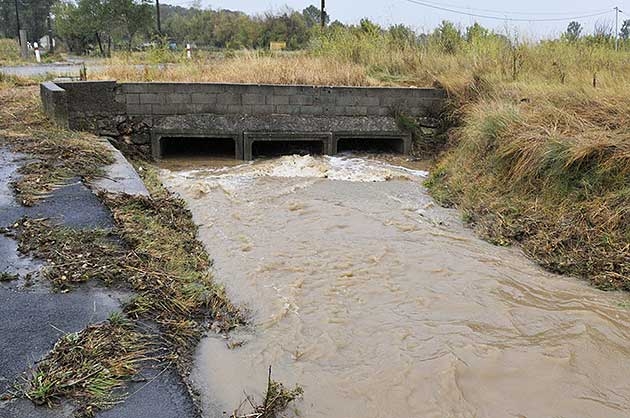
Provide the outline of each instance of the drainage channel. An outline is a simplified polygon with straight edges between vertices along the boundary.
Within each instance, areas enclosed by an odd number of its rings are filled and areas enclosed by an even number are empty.
[[[199,228],[199,236],[214,259],[215,276],[234,301],[250,309],[252,326],[233,333],[230,340],[212,336],[203,340],[197,353],[193,376],[200,391],[206,417],[223,417],[222,411],[233,411],[247,395],[259,397],[266,386],[268,365],[272,365],[274,377],[290,386],[300,383],[306,394],[286,416],[311,418],[428,417],[627,417],[630,409],[630,391],[626,382],[630,373],[630,295],[600,291],[575,278],[557,276],[541,270],[516,249],[497,247],[481,240],[463,226],[456,211],[439,208],[422,187],[426,174],[400,156],[387,156],[389,164],[375,159],[332,156],[286,156],[244,164],[201,168],[194,162],[169,168],[166,160],[160,174],[165,186],[185,199]]]

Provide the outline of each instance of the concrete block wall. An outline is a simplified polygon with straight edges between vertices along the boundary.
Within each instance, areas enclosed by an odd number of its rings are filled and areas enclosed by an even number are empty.
[[[292,86],[284,85],[224,84],[218,83],[124,83],[119,85],[116,94],[116,103],[125,104],[128,115],[176,115],[205,113],[228,114],[284,114],[326,116],[383,116],[390,115],[393,109],[400,108],[410,116],[422,116],[439,113],[444,100],[444,92],[438,89],[426,88],[349,87]]]

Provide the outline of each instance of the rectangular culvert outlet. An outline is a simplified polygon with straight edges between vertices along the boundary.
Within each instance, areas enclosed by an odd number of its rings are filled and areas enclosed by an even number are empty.
[[[242,150],[239,141],[240,135],[223,135],[201,134],[172,134],[167,133],[154,135],[152,146],[152,151],[154,159],[183,158],[198,158],[202,157],[215,158],[231,158],[242,159]]]
[[[308,154],[313,155],[329,154],[331,149],[332,141],[332,134],[323,132],[293,132],[289,133],[283,132],[244,132],[244,159],[251,160],[256,157],[271,157],[283,155],[291,155],[295,154],[304,155]]]
[[[358,135],[340,135],[335,137],[335,147],[334,152],[338,153],[345,152],[380,153],[386,153],[407,154],[410,152],[411,140],[410,136],[404,134],[386,135],[356,134]]]

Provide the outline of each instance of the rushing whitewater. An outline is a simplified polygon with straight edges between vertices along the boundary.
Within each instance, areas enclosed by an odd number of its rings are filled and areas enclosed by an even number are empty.
[[[290,386],[300,383],[306,393],[287,416],[316,417],[627,417],[630,410],[630,301],[625,294],[601,292],[574,278],[559,277],[542,271],[516,250],[497,247],[480,240],[461,225],[457,212],[436,206],[422,185],[426,171],[398,166],[395,159],[384,162],[364,158],[291,156],[230,167],[166,164],[160,175],[166,186],[186,200],[200,229],[200,237],[213,258],[216,280],[224,283],[231,298],[251,311],[251,326],[233,333],[228,341],[218,335],[205,338],[199,346],[193,377],[201,392],[206,417],[228,416],[247,395],[260,395],[266,386],[267,366],[272,365],[275,378]]]

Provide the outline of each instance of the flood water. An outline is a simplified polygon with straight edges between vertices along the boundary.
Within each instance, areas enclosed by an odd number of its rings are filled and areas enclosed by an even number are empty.
[[[200,229],[200,236],[214,260],[216,280],[224,283],[231,298],[251,311],[251,326],[233,333],[229,340],[214,335],[203,340],[198,349],[193,378],[199,387],[206,417],[229,416],[247,395],[259,395],[265,390],[268,365],[272,365],[274,378],[290,386],[300,383],[306,393],[286,416],[363,418],[370,417],[630,417],[630,299],[625,294],[599,291],[580,280],[545,273],[515,249],[500,248],[482,241],[462,225],[457,212],[436,206],[422,185],[426,174],[401,159],[389,158],[387,163],[362,158],[287,156],[275,159],[222,167],[222,162],[166,162],[161,175],[166,186],[186,200]]]

